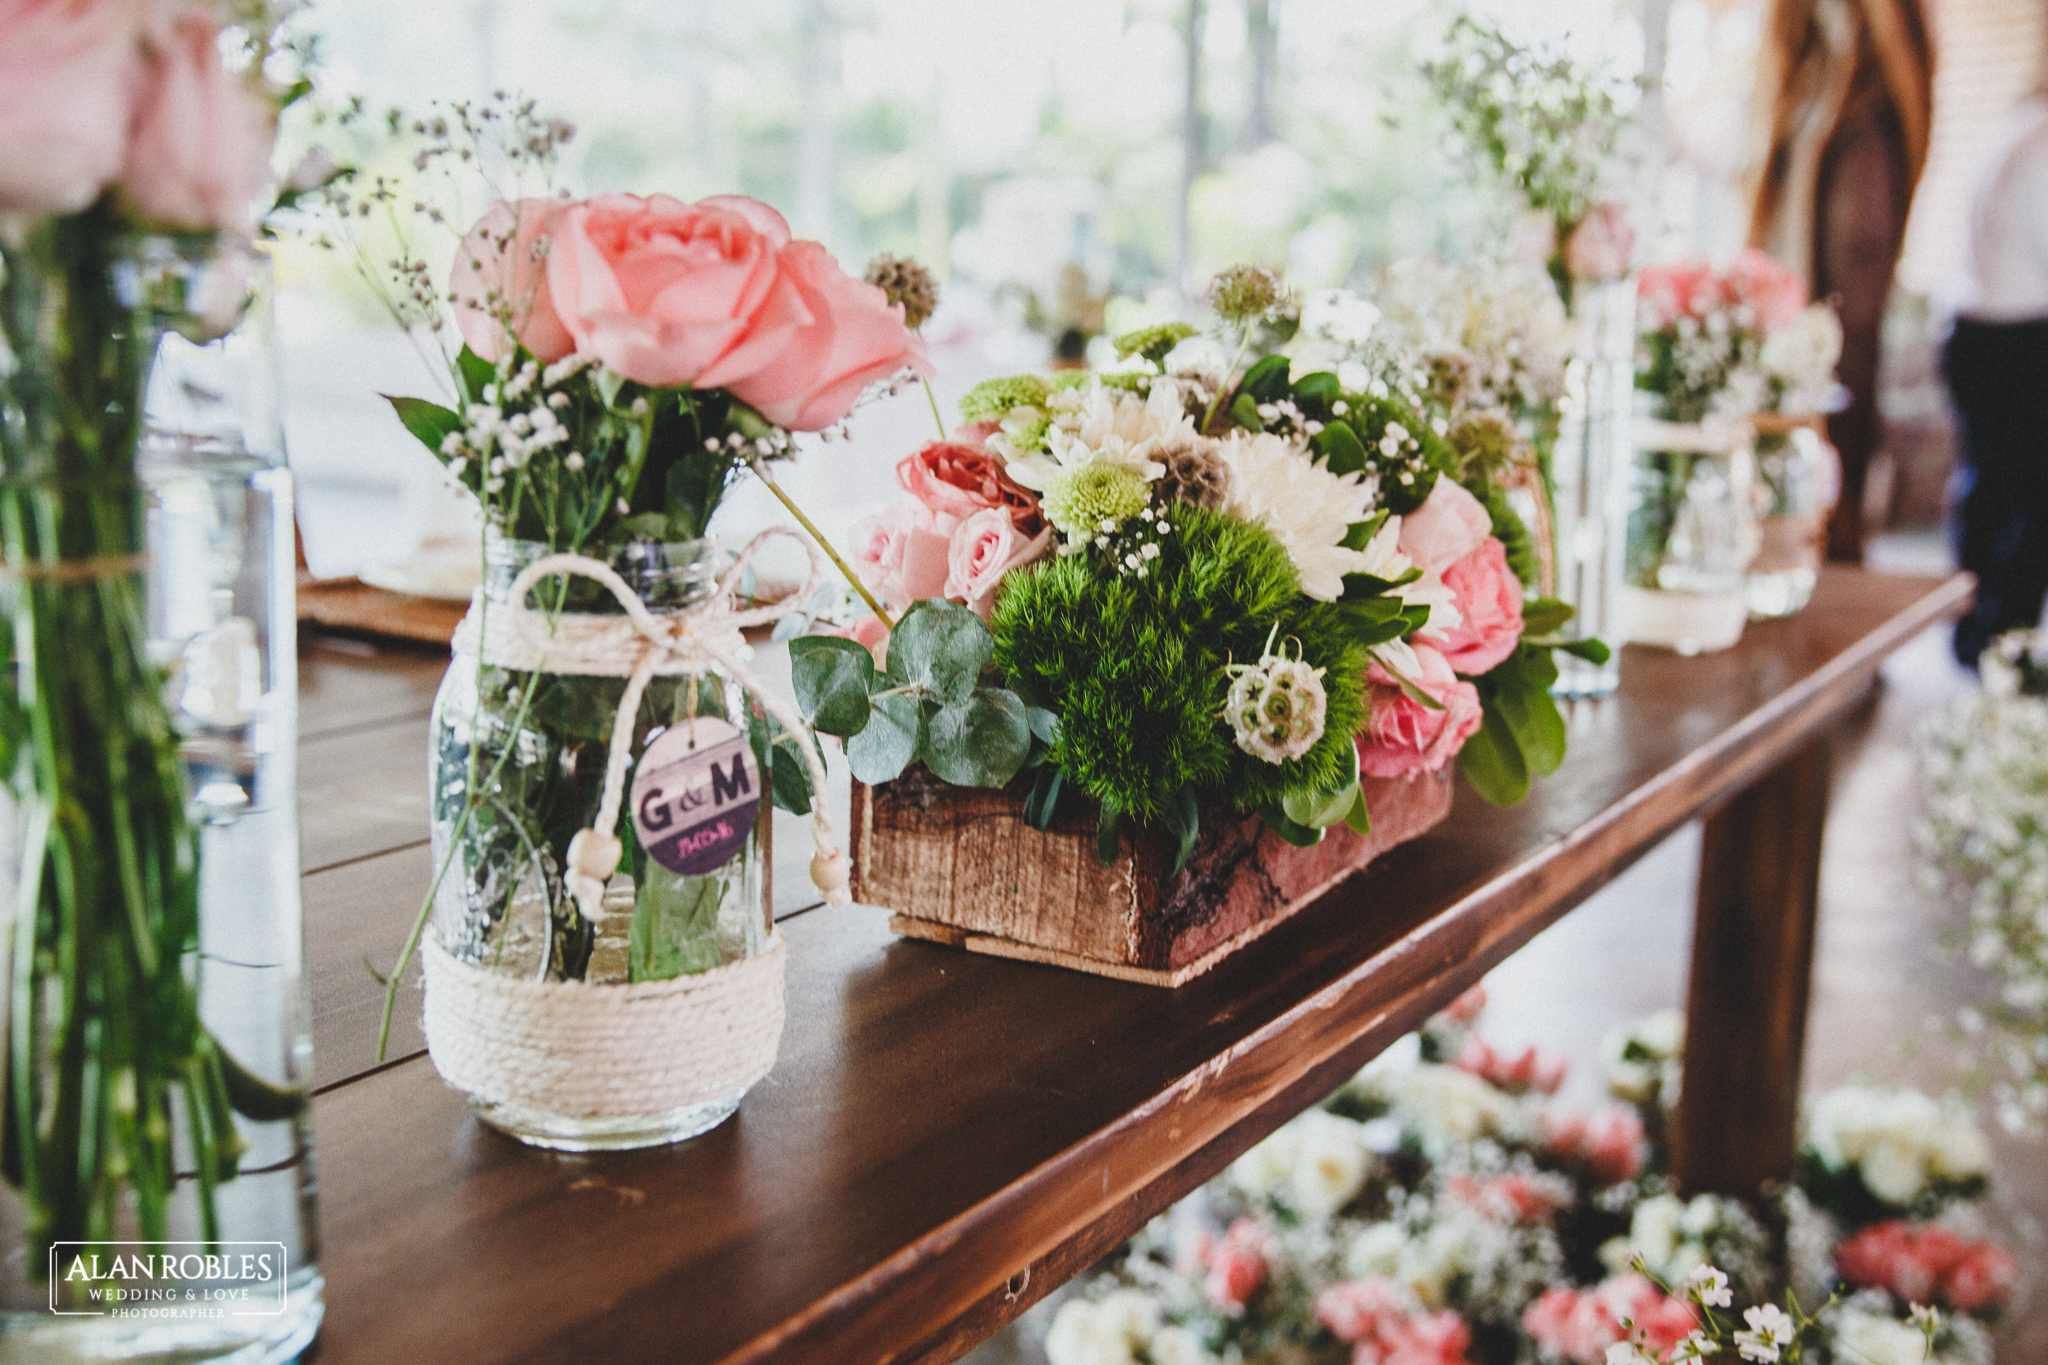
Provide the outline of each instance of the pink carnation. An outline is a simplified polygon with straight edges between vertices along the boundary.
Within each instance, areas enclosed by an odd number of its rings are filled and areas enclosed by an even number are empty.
[[[1466,1353],[1471,1341],[1469,1327],[1457,1313],[1448,1310],[1430,1313],[1421,1310],[1408,1290],[1384,1278],[1339,1282],[1322,1291],[1315,1303],[1315,1316],[1339,1341],[1352,1346],[1351,1365],[1468,1365]]]
[[[1570,1202],[1570,1189],[1558,1176],[1532,1176],[1520,1173],[1481,1178],[1462,1174],[1452,1175],[1446,1186],[1446,1193],[1454,1200],[1465,1204],[1496,1221],[1509,1224],[1529,1223],[1547,1217]]]
[[[1208,1251],[1203,1286],[1205,1295],[1213,1307],[1226,1313],[1239,1314],[1268,1277],[1267,1253],[1269,1245],[1267,1235],[1251,1218],[1240,1218],[1231,1225],[1224,1237]]]
[[[1366,729],[1357,738],[1362,772],[1382,778],[1402,777],[1417,772],[1436,772],[1458,752],[1483,721],[1477,688],[1458,678],[1443,655],[1424,642],[1412,645],[1419,671],[1411,681],[1423,692],[1440,703],[1441,709],[1431,709],[1409,697],[1394,677],[1374,663],[1366,674],[1371,712]]]
[[[1409,1311],[1409,1295],[1399,1286],[1383,1277],[1363,1280],[1344,1281],[1331,1285],[1317,1297],[1314,1307],[1316,1318],[1342,1342],[1352,1344],[1388,1333],[1404,1320]]]
[[[1975,1314],[1997,1311],[2010,1299],[2019,1279],[2020,1267],[2015,1258],[2003,1248],[1989,1242],[1979,1242],[1968,1247],[1956,1260],[1943,1278],[1941,1298],[1954,1311]]]
[[[1754,314],[1757,327],[1765,333],[1774,332],[1796,320],[1808,304],[1807,289],[1801,277],[1761,250],[1748,247],[1734,257],[1722,276],[1722,293],[1731,304],[1748,306]]]
[[[1546,1094],[1554,1093],[1565,1077],[1568,1064],[1561,1059],[1543,1059],[1534,1046],[1525,1047],[1520,1053],[1511,1056],[1498,1052],[1474,1033],[1466,1039],[1453,1064],[1512,1094],[1523,1094],[1533,1089]]]
[[[1722,302],[1721,283],[1711,264],[1703,259],[1695,259],[1670,266],[1648,268],[1640,272],[1638,279],[1639,296],[1644,307],[1651,312],[1659,329],[1671,326],[1683,317],[1702,318]]]
[[[2010,1253],[1990,1242],[1972,1242],[1940,1226],[1914,1226],[1900,1219],[1868,1226],[1839,1243],[1835,1252],[1836,1268],[1845,1282],[1859,1287],[1884,1289],[1902,1302],[1938,1302],[1956,1311],[1981,1313],[2001,1306],[2017,1283],[2019,1266]]]
[[[1470,1328],[1456,1312],[1444,1311],[1408,1319],[1383,1337],[1377,1356],[1366,1356],[1362,1348],[1354,1352],[1354,1365],[1468,1365],[1467,1351],[1471,1343]]]
[[[1515,651],[1523,630],[1522,585],[1508,564],[1503,542],[1489,534],[1477,548],[1442,570],[1442,581],[1453,591],[1462,621],[1442,633],[1437,645],[1455,672],[1468,676],[1481,676],[1496,667]]]
[[[1641,1118],[1633,1109],[1613,1105],[1590,1116],[1546,1114],[1543,1121],[1546,1148],[1556,1159],[1584,1166],[1600,1186],[1612,1185],[1639,1176],[1647,1159],[1647,1141]]]

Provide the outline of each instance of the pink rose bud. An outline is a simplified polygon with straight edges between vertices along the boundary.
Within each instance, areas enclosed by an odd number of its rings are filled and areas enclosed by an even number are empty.
[[[1605,201],[1594,206],[1573,230],[1565,245],[1564,258],[1567,271],[1576,278],[1596,282],[1620,279],[1628,273],[1635,237],[1624,205]]]
[[[186,10],[149,36],[134,107],[134,117],[122,175],[122,188],[141,216],[166,226],[236,232],[250,228],[255,196],[265,180],[275,129],[275,106],[247,81],[227,72],[220,55],[218,27],[203,8]]]
[[[554,228],[565,206],[546,199],[524,199],[515,203],[495,202],[462,239],[455,253],[448,291],[456,323],[471,352],[494,364],[505,354],[508,337],[517,340],[543,364],[550,364],[573,352],[576,345],[556,312],[548,287],[547,268]]]
[[[1440,476],[1423,504],[1401,520],[1397,544],[1401,553],[1428,572],[1439,574],[1480,546],[1492,533],[1491,517],[1478,499],[1452,478]]]
[[[1044,555],[1051,547],[1054,532],[1049,528],[1029,541],[1018,532],[1006,508],[984,508],[959,523],[949,542],[948,575],[942,591],[947,598],[961,601],[986,619],[992,615],[997,587],[1005,574]]]
[[[1477,548],[1442,571],[1442,580],[1453,592],[1462,620],[1443,634],[1437,644],[1456,673],[1480,677],[1503,662],[1517,647],[1523,630],[1522,585],[1509,566],[1503,542],[1490,534]]]
[[[123,0],[0,0],[0,214],[37,214],[83,210],[120,173],[126,153],[133,97],[142,61],[137,8]]]
[[[916,508],[897,506],[857,523],[852,534],[852,559],[863,581],[891,612],[899,611],[913,601],[941,596],[948,572],[949,540],[930,531]]]

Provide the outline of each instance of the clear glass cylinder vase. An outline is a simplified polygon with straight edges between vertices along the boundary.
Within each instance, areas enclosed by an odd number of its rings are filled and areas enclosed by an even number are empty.
[[[1629,509],[1622,627],[1631,641],[1693,655],[1732,647],[1739,639],[1748,615],[1747,572],[1758,551],[1757,484],[1750,428],[1744,423],[1671,423],[1645,417],[1637,423]]]
[[[457,653],[433,708],[430,782],[436,882],[431,922],[438,946],[461,965],[523,981],[607,986],[667,981],[761,956],[770,946],[769,795],[757,756],[730,855],[709,869],[674,870],[641,838],[649,811],[631,784],[615,831],[626,851],[604,894],[604,918],[594,923],[582,913],[567,881],[570,841],[597,817],[623,677],[523,671]],[[677,1141],[713,1127],[736,1110],[744,1091],[671,1108],[633,1114],[579,1114],[471,1091],[478,1116],[524,1142],[567,1150],[632,1148]],[[698,676],[652,678],[633,723],[634,754],[673,729],[709,746],[738,739],[755,755],[766,738],[739,684],[714,666]],[[706,540],[679,544],[632,543],[610,554],[609,564],[658,616],[687,610],[706,598],[725,559]],[[483,583],[471,614],[511,611],[512,580],[548,548],[494,535],[485,541]],[[614,615],[621,610],[610,594],[586,578],[542,579],[525,604],[536,613]]]
[[[1758,504],[1760,516],[1758,552],[1746,576],[1749,617],[1761,620],[1793,615],[1805,607],[1813,594],[1823,556],[1827,519],[1839,489],[1839,463],[1818,419],[1786,418],[1773,415],[1754,419]]]
[[[1550,461],[1555,513],[1553,543],[1555,595],[1573,608],[1575,614],[1562,633],[1567,639],[1600,639],[1613,651],[1603,664],[1559,653],[1559,678],[1552,690],[1561,696],[1607,696],[1619,686],[1619,649],[1624,639],[1618,607],[1623,578],[1634,379],[1637,283],[1631,278],[1607,283],[1580,282],[1573,299],[1574,348],[1566,369],[1566,390],[1560,405],[1559,435]]]
[[[53,236],[7,250],[0,378],[0,508],[11,631],[10,793],[7,1067],[12,1104],[0,1140],[8,1188],[0,1196],[0,1361],[285,1361],[299,1356],[321,1320],[310,1124],[310,1011],[304,971],[295,785],[296,679],[292,495],[277,428],[261,259],[202,238],[115,239],[93,213],[42,228]],[[207,341],[247,311],[242,332]]]

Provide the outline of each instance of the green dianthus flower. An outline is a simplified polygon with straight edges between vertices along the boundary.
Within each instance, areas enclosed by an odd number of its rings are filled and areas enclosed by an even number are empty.
[[[1144,478],[1129,470],[1102,462],[1063,468],[1048,480],[1042,498],[1042,513],[1068,538],[1085,542],[1111,530],[1143,509],[1149,501],[1149,488]]]

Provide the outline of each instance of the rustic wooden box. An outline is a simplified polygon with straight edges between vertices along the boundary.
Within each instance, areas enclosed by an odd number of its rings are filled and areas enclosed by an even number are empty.
[[[879,787],[853,787],[852,833],[855,900],[891,910],[894,931],[988,954],[1048,963],[1146,984],[1179,986],[1283,920],[1386,850],[1423,834],[1449,814],[1453,777],[1448,767],[1440,774],[1364,782],[1373,828],[1364,836],[1338,825],[1314,848],[1293,848],[1252,816],[1205,810],[1197,851],[1178,877],[1170,874],[1173,852],[1165,836],[1124,826],[1118,860],[1106,867],[1097,858],[1094,810],[1064,812],[1048,832],[1036,831],[1023,820],[1024,781],[1000,791],[945,785],[920,768]]]

